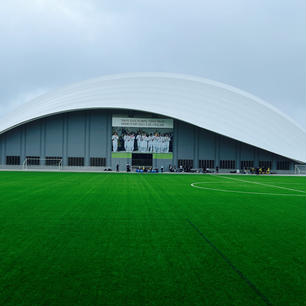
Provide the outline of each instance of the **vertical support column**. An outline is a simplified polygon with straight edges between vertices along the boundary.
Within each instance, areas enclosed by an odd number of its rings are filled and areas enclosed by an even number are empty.
[[[236,149],[236,169],[240,169],[241,155],[241,144],[240,142],[236,142],[235,151]]]
[[[86,136],[87,141],[87,145],[88,159],[88,165],[90,165],[90,154],[91,156],[90,147],[90,141],[91,125],[91,116],[92,112],[88,112],[87,119],[87,138]]]
[[[294,163],[294,162],[290,160],[288,160],[289,162],[289,169],[293,174],[295,170]]]
[[[89,111],[86,112],[85,130],[85,150],[84,148],[85,156],[85,166],[90,166],[90,135],[91,117],[91,112]]]
[[[63,116],[63,139],[62,150],[63,166],[67,166],[68,162],[68,155],[67,157],[68,151],[68,114],[64,113]]]
[[[195,126],[193,127],[194,139],[194,150],[193,155],[194,157],[193,162],[193,166],[194,168],[198,168],[199,166],[199,129]]]
[[[173,158],[172,162],[173,166],[177,166],[178,160],[178,128],[178,121],[174,119],[173,140],[172,148],[173,150]]]
[[[40,125],[40,158],[46,159],[46,120],[44,119],[42,119]]]
[[[218,135],[216,133],[215,135],[215,167],[219,166],[218,167],[220,168],[220,140]]]
[[[112,129],[112,114],[109,110],[106,115],[107,116],[106,119],[107,124],[106,125],[106,165],[107,167],[111,167],[112,166],[112,162],[111,154],[112,156],[111,147]]]
[[[152,153],[152,169],[158,168],[157,167],[157,160],[158,159],[154,158],[154,153]]]
[[[22,126],[21,132],[20,147],[20,158],[21,164],[23,163],[26,157],[26,126]]]
[[[1,153],[0,151],[1,157],[1,162],[0,164],[4,165],[5,163],[6,165],[5,155],[6,143],[6,139],[5,135],[1,135],[0,137],[1,147]]]
[[[275,156],[273,156],[272,159],[272,169],[270,170],[277,170],[277,162],[278,158]]]
[[[5,134],[4,138],[3,151],[3,161],[5,165],[6,163],[7,149],[7,138]]]
[[[257,148],[254,148],[254,166],[255,168],[259,167],[259,152]]]

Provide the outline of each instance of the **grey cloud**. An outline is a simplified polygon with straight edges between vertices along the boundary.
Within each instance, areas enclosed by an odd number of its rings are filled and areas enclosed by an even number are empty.
[[[306,129],[305,84],[306,6],[303,0],[282,1],[222,0],[209,1],[191,0],[173,1],[149,0],[121,1],[37,0],[23,1],[12,0],[0,3],[0,37],[2,44],[0,52],[0,115],[39,93],[74,82],[111,73],[142,71],[158,71],[188,73],[220,81],[250,92],[272,104],[293,118]]]

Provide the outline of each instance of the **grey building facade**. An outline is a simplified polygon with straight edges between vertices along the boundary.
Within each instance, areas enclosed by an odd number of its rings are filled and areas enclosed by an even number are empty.
[[[87,109],[89,110],[69,111],[34,120],[16,127],[0,135],[0,164],[2,168],[21,168],[27,159],[34,163],[47,167],[54,165],[54,159],[62,160],[62,167],[75,167],[82,168],[93,167],[102,171],[106,168],[114,170],[118,164],[120,171],[125,170],[127,164],[133,165],[133,153],[125,154],[112,152],[112,116],[118,112],[116,109]],[[152,154],[152,168],[159,168],[163,166],[166,172],[170,164],[175,167],[182,165],[188,169],[195,168],[214,169],[219,168],[221,172],[230,172],[239,169],[258,167],[269,168],[275,173],[293,173],[296,162],[284,157],[227,137],[173,118],[173,129],[172,152],[168,154]],[[123,111],[119,111],[130,117],[164,117],[154,114],[130,110]]]

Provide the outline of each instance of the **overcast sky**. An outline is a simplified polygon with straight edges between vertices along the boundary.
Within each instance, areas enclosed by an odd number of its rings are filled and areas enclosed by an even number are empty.
[[[267,101],[286,113],[306,129],[305,75],[306,65],[306,9],[305,0],[135,0],[10,0],[0,2],[0,116],[22,103],[50,90],[78,81],[109,74],[128,72],[174,72],[196,75],[222,82],[249,92]]]

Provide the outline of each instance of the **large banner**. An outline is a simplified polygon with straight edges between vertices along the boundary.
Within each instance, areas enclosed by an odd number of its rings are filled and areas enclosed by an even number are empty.
[[[112,152],[123,152],[156,153],[167,153],[172,152],[173,124],[173,119],[145,118],[133,118],[113,116],[112,121]]]
[[[149,118],[137,118],[121,117],[113,116],[112,119],[112,126],[115,127],[129,127],[150,128],[162,128],[173,129],[173,119],[169,119]]]

